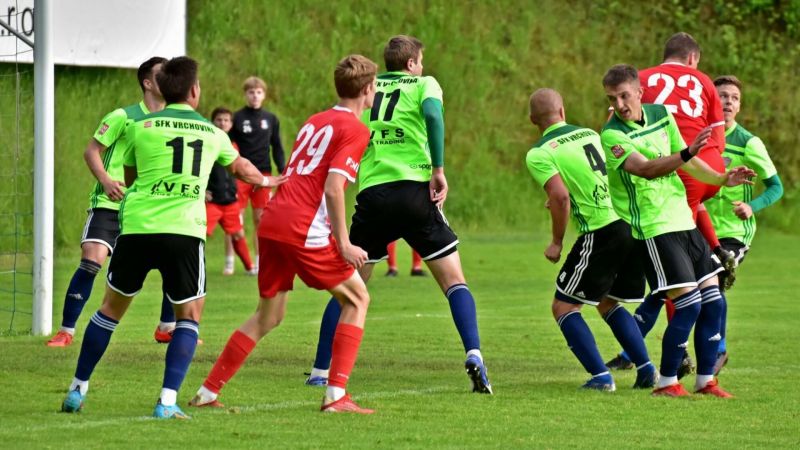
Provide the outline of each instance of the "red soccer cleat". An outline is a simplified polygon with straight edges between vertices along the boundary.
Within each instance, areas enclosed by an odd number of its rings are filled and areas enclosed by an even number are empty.
[[[320,411],[331,413],[348,413],[369,414],[373,414],[375,411],[371,409],[363,408],[353,402],[349,394],[346,394],[345,396],[336,401],[326,404],[324,399]]]
[[[157,343],[167,344],[171,341],[174,329],[167,331],[161,331],[158,325],[154,333],[154,338]],[[198,338],[197,345],[203,345],[203,340]]]
[[[718,379],[714,379],[705,385],[706,386],[698,390],[694,393],[708,395],[712,395],[721,398],[733,398],[733,395],[727,392],[718,386]]]
[[[72,335],[65,331],[59,331],[53,338],[46,342],[47,347],[65,347],[71,345],[73,339]]]
[[[677,397],[681,397],[690,396],[690,393],[679,382],[674,384],[653,390],[651,396]]]

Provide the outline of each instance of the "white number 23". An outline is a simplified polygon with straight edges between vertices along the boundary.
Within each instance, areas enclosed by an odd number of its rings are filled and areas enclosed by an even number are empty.
[[[685,74],[677,79],[677,87],[687,89],[688,95],[692,102],[684,99],[680,99],[680,106],[681,112],[690,117],[696,118],[701,116],[704,110],[704,106],[702,97],[703,89],[703,84],[693,75]],[[664,103],[669,97],[676,86],[675,80],[669,75],[662,73],[654,73],[648,78],[647,83],[648,87],[656,87],[662,79],[664,83],[663,88],[653,103],[660,104],[664,104],[670,112],[675,113],[678,111],[678,105]],[[691,82],[692,88],[688,88]]]

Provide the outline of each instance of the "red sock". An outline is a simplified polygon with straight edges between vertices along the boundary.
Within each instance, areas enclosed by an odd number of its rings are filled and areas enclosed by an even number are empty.
[[[211,391],[218,394],[222,388],[237,372],[257,343],[237,329],[231,336],[222,352],[205,381],[203,385]]]
[[[345,389],[351,372],[354,366],[362,339],[363,333],[363,329],[353,325],[339,323],[336,329],[333,341],[331,366],[330,367],[328,385]]]
[[[245,238],[236,239],[232,238],[233,247],[236,253],[244,264],[246,270],[250,271],[253,267],[253,264],[250,255],[249,249]]]
[[[415,251],[412,250],[412,269],[415,270],[421,270],[422,266],[422,259],[420,255]]]
[[[696,223],[697,227],[708,243],[712,250],[721,245],[719,241],[707,210],[698,210],[696,218]]]
[[[675,313],[675,308],[673,303],[670,299],[666,299],[665,304],[667,317],[668,321],[671,321]]]
[[[388,268],[396,270],[397,269],[396,254],[396,240],[387,245],[388,259]]]

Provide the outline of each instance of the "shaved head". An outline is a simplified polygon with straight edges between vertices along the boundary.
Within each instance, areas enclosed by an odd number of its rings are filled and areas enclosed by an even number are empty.
[[[543,88],[535,91],[530,98],[530,115],[532,122],[538,126],[546,126],[560,121],[564,119],[562,115],[563,107],[563,100],[561,96],[556,90],[548,88]]]

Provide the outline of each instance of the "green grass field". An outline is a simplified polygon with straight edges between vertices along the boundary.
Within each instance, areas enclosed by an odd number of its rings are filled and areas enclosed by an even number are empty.
[[[549,312],[555,268],[541,256],[546,236],[523,234],[465,234],[460,247],[466,274],[477,300],[484,352],[496,396],[471,395],[463,367],[463,353],[445,301],[432,280],[407,277],[409,251],[400,245],[401,277],[392,280],[381,276],[386,265],[379,266],[370,288],[373,299],[362,349],[349,387],[363,405],[377,409],[375,416],[323,415],[317,411],[323,390],[303,386],[304,372],[311,366],[320,316],[328,295],[301,287],[295,292],[285,322],[258,346],[245,366],[221,394],[226,410],[192,410],[193,420],[186,422],[161,422],[148,418],[159,392],[165,347],[151,340],[159,309],[159,277],[154,272],[115,334],[93,377],[84,413],[72,416],[57,412],[75,368],[79,344],[66,349],[45,348],[43,337],[0,337],[0,374],[5,384],[0,410],[0,448],[96,448],[123,447],[160,448],[182,442],[193,447],[310,448],[505,448],[604,447],[692,448],[747,447],[796,448],[800,445],[800,398],[796,390],[798,324],[800,282],[795,275],[800,237],[765,230],[760,234],[740,273],[738,284],[730,294],[729,341],[731,360],[720,380],[737,397],[729,401],[712,398],[664,399],[631,389],[634,373],[617,373],[618,392],[611,394],[577,390],[586,377],[567,347]],[[205,344],[199,347],[178,401],[185,404],[200,384],[232,331],[255,309],[256,281],[241,274],[223,279],[220,236],[209,242],[208,300],[200,334]],[[56,261],[56,326],[60,317],[61,297],[77,262],[77,253],[61,253]],[[609,359],[617,349],[609,329],[589,307],[584,314],[597,337],[603,355]],[[77,342],[82,340],[86,322],[100,302],[103,285],[99,276],[93,296],[78,324]],[[653,359],[658,360],[663,323],[658,323],[647,340]]]

